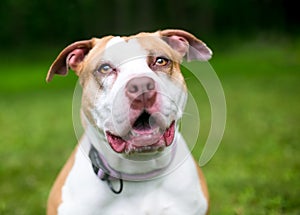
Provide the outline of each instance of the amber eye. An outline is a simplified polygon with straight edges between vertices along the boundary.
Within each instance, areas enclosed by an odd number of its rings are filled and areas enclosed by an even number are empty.
[[[162,57],[157,57],[155,61],[155,65],[160,66],[166,66],[169,62],[170,60],[166,58]]]
[[[98,72],[105,74],[112,72],[114,70],[109,64],[105,63],[106,64],[103,64],[99,67]]]

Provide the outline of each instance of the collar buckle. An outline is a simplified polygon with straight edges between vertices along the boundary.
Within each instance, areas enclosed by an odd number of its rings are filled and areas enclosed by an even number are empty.
[[[123,181],[121,178],[117,178],[113,177],[108,173],[110,173],[109,169],[106,168],[103,162],[100,157],[98,152],[92,144],[91,147],[89,154],[89,157],[92,163],[92,166],[95,173],[102,181],[106,181],[108,185],[112,192],[116,194],[120,194],[122,192],[123,188]],[[120,184],[118,190],[115,189],[112,183],[112,181],[117,181],[118,179]]]

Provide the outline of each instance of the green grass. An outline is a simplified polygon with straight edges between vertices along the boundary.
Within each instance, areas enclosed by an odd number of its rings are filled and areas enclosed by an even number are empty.
[[[300,116],[299,112],[300,108],[299,94],[300,90],[300,40],[288,40],[265,42],[259,41],[241,42],[233,45],[228,42],[228,48],[214,48],[215,54],[211,62],[223,85],[225,92],[228,112],[226,129],[223,140],[217,152],[209,163],[203,167],[208,183],[211,199],[211,214],[300,214],[300,170],[299,145],[300,135],[299,126]],[[44,82],[46,72],[57,51],[52,50],[50,54],[41,49],[41,53],[34,52],[29,55],[25,52],[6,54],[0,54],[4,60],[0,67],[1,78],[0,85],[0,163],[0,214],[44,214],[48,192],[58,172],[76,144],[76,139],[73,131],[71,111],[72,95],[76,79],[73,74],[66,78],[56,77],[52,83],[48,84]],[[202,103],[203,94],[199,93],[199,105],[204,107],[202,116],[204,124],[204,131],[208,130],[210,121],[208,105]],[[200,135],[199,143],[192,152],[197,159],[200,155],[200,150],[206,138],[205,132]],[[187,78],[191,90],[197,90],[191,77]]]

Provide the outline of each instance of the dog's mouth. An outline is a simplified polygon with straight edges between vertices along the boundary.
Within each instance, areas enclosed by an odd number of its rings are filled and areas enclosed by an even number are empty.
[[[144,110],[134,122],[131,127],[131,129],[128,134],[122,137],[114,134],[109,131],[106,131],[106,137],[110,146],[115,152],[120,153],[130,154],[135,153],[145,153],[150,152],[163,151],[165,147],[167,147],[171,145],[173,141],[175,134],[175,121],[172,121],[168,128],[162,128],[154,117],[153,117],[147,112]]]

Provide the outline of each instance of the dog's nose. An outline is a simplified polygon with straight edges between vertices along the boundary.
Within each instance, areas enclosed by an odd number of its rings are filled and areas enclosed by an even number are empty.
[[[156,90],[155,83],[153,79],[149,77],[139,77],[131,79],[127,84],[126,87],[126,94],[131,101],[131,107],[135,109],[150,107],[154,104],[156,95]]]

